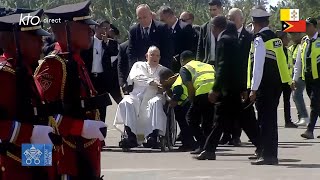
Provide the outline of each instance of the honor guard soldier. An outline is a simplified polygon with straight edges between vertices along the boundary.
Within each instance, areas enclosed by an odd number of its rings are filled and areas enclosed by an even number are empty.
[[[56,40],[54,51],[44,58],[43,62],[37,69],[34,76],[41,93],[41,97],[51,105],[51,111],[54,111],[56,121],[60,134],[63,138],[63,145],[58,164],[58,174],[62,176],[62,179],[71,179],[75,180],[84,179],[92,180],[103,179],[100,177],[101,169],[100,165],[101,153],[101,141],[106,137],[106,127],[105,123],[99,120],[99,112],[98,110],[99,96],[96,96],[96,91],[93,86],[83,60],[80,56],[80,51],[89,48],[93,34],[90,25],[97,25],[97,23],[91,19],[89,7],[91,3],[89,0],[81,3],[64,5],[45,11],[49,19],[60,19],[60,23],[50,24],[54,36]]]
[[[320,94],[320,83],[319,74],[318,70],[320,65],[319,63],[320,55],[320,38],[319,34],[317,30],[317,23],[316,19],[310,17],[306,19],[307,24],[306,31],[307,36],[306,40],[302,43],[301,48],[301,53],[298,53],[297,58],[296,67],[297,65],[297,71],[295,71],[294,79],[296,82],[298,78],[301,75],[306,84],[306,90],[311,102],[310,109],[311,107],[310,118],[310,122],[308,125],[307,129],[301,136],[307,139],[314,139],[314,135],[313,132],[318,118],[320,114],[320,106],[319,102]],[[317,137],[320,138],[320,136]]]
[[[282,83],[291,83],[291,79],[289,72],[285,54],[283,50],[283,43],[268,27],[271,14],[261,7],[252,9],[251,14],[253,22],[255,36],[252,48],[251,47],[248,63],[248,83],[247,81],[248,88],[251,88],[250,98],[251,102],[255,101],[257,112],[258,110],[258,122],[260,127],[261,145],[261,151],[258,155],[256,161],[251,163],[254,165],[269,165],[278,164],[278,144],[277,109],[281,95]]]
[[[37,11],[16,9],[18,10],[0,18],[0,46],[4,51],[0,58],[0,82],[1,86],[0,101],[0,180],[13,180],[18,179],[31,180],[50,179],[55,176],[49,172],[53,167],[32,167],[22,166],[21,158],[22,154],[21,149],[22,144],[26,143],[41,144],[51,144],[54,142],[53,135],[54,129],[49,126],[49,119],[45,111],[41,110],[42,104],[41,99],[36,87],[33,77],[33,67],[37,64],[41,54],[42,36],[51,35],[42,29],[40,22],[36,24],[24,21],[22,23],[20,18],[28,15],[33,17],[37,17],[40,19],[43,13],[42,9]]]

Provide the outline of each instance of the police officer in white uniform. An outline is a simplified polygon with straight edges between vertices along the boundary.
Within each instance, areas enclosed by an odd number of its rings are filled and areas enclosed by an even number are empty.
[[[277,117],[277,109],[281,93],[282,83],[287,83],[291,82],[291,77],[290,77],[282,42],[268,27],[270,14],[262,7],[255,7],[251,12],[255,36],[254,41],[254,46],[251,47],[248,65],[248,88],[251,88],[250,99],[253,103],[255,101],[256,108],[258,112],[258,121],[260,128],[261,147],[258,148],[257,157],[255,162],[251,162],[252,165],[271,165],[278,164],[278,140]]]

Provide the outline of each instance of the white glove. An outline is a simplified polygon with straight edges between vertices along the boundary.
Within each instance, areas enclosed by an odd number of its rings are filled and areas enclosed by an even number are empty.
[[[101,134],[100,128],[102,128],[106,127],[105,123],[101,121],[91,120],[85,120],[84,123],[81,136],[87,139],[94,139],[98,138],[101,141],[105,139],[105,138],[102,133]]]
[[[30,138],[31,143],[36,144],[53,144],[49,136],[49,133],[53,132],[53,128],[49,126],[38,125],[34,125],[34,127],[32,133],[31,140]]]

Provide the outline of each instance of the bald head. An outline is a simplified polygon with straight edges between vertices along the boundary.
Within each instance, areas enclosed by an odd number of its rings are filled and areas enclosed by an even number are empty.
[[[237,29],[241,28],[243,24],[243,14],[241,10],[242,9],[237,8],[233,8],[229,10],[228,14],[228,18],[229,20],[234,22],[236,25]]]
[[[184,22],[185,22],[192,25],[194,20],[194,15],[192,13],[184,11],[185,12],[182,12],[179,18],[180,19]]]
[[[152,20],[152,13],[149,6],[146,4],[143,4],[139,5],[136,9],[136,13],[138,21],[142,27],[147,27],[151,24]]]

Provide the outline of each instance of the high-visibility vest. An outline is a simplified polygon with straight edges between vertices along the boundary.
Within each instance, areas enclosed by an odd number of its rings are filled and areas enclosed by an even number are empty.
[[[312,43],[310,58],[311,56],[311,67],[312,75],[313,79],[317,79],[319,77],[317,65],[319,61],[320,63],[320,37],[319,37],[314,41]],[[302,79],[305,80],[305,73],[307,54],[306,55],[307,47],[307,41],[305,41],[302,45],[301,55],[302,67]]]
[[[179,75],[176,80],[173,84],[171,88],[172,92],[173,91],[175,87],[180,86],[182,87],[183,91],[182,95],[181,96],[179,102],[178,100],[178,105],[182,105],[188,98],[188,92],[187,87],[183,84],[181,76]]]
[[[208,93],[212,90],[214,83],[215,78],[215,74],[214,67],[211,65],[197,61],[193,60],[195,61],[191,61],[184,66],[191,74],[192,78],[193,85],[195,89],[195,96]]]
[[[275,38],[271,38],[265,37],[269,35],[268,34],[266,35],[262,33],[259,33],[264,41],[266,50],[265,63],[265,67],[267,63],[269,64],[273,64],[269,61],[276,61],[276,66],[274,69],[276,68],[280,76],[282,84],[283,83],[287,83],[291,84],[292,79],[289,72],[288,65],[286,60],[286,56],[283,49],[283,44],[281,40],[281,39],[274,37]],[[248,60],[247,87],[247,88],[251,88],[252,69],[254,57],[254,47],[252,43]],[[265,73],[269,73],[267,74],[272,77],[268,77],[267,76],[269,82],[272,82],[273,77],[276,77],[277,77],[277,72],[267,72],[271,70],[263,71],[265,77]],[[261,82],[262,84],[263,82],[263,78]],[[266,41],[264,40],[267,39]]]
[[[290,77],[292,77],[293,73],[293,69],[294,65],[293,60],[293,53],[288,47],[287,50],[287,61],[289,73]]]
[[[292,57],[294,61],[296,60],[298,52],[298,50],[301,45],[302,44],[298,44],[296,45],[292,45],[288,48],[292,53]]]

